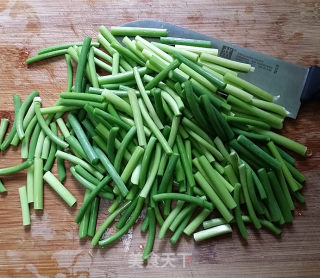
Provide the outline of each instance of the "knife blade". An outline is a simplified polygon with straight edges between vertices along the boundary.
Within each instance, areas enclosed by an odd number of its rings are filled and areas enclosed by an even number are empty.
[[[320,68],[316,67],[309,68],[297,65],[262,53],[211,37],[167,22],[152,20],[138,20],[127,23],[121,26],[136,27],[159,28],[167,29],[168,36],[175,37],[205,40],[211,41],[212,47],[218,49],[220,57],[251,64],[255,68],[254,72],[244,73],[239,73],[239,77],[265,90],[276,97],[274,102],[284,107],[288,112],[288,117],[292,118],[296,118],[301,104],[300,99],[308,99],[311,93],[314,94],[314,90],[319,91],[320,73]],[[159,39],[151,38],[149,40],[156,41]]]

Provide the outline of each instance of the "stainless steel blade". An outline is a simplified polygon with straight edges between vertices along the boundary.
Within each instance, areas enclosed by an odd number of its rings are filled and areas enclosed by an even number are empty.
[[[241,62],[248,63],[255,67],[255,72],[241,73],[238,76],[260,87],[276,97],[275,102],[283,106],[289,112],[288,116],[295,119],[300,107],[300,98],[309,69],[305,67],[299,66],[283,60],[276,58],[236,45],[212,37],[166,22],[151,20],[139,20],[124,24],[123,26],[158,28],[164,28],[168,30],[168,36],[186,38],[208,40],[212,42],[212,47],[219,49],[219,56]],[[152,40],[157,40],[153,38]]]

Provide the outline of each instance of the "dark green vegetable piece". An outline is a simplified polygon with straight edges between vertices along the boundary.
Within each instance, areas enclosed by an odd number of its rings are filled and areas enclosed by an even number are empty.
[[[97,220],[98,212],[99,208],[100,198],[99,197],[95,197],[91,204],[90,215],[89,219],[88,230],[87,232],[88,236],[93,237],[95,233]]]
[[[118,230],[122,228],[124,226],[131,215],[136,206],[138,201],[138,197],[136,197],[131,203],[125,212],[120,219],[116,225],[116,227]]]
[[[81,50],[77,67],[75,78],[75,92],[82,92],[82,84],[83,76],[84,74],[87,61],[87,56],[89,52],[91,43],[91,38],[87,37],[86,37],[83,42],[83,44]]]
[[[149,226],[149,219],[148,212],[144,219],[143,223],[141,225],[140,230],[144,233],[148,230]],[[148,210],[150,209],[152,208],[148,208]]]
[[[104,177],[94,189],[94,190],[91,191],[85,199],[81,207],[78,212],[77,216],[75,218],[75,222],[78,223],[82,220],[83,217],[86,212],[88,207],[101,190],[111,179],[111,177],[109,176],[105,176],[107,177]]]
[[[236,140],[234,139],[232,139],[229,143],[232,148],[237,151],[241,158],[243,159],[255,169],[263,168],[265,166],[260,162],[262,161],[255,156],[248,150]]]
[[[31,57],[26,60],[27,65],[29,65],[35,62],[37,62],[46,59],[58,56],[63,55],[68,53],[67,49],[58,49],[60,50],[56,50],[48,52],[38,55]]]
[[[293,218],[289,205],[283,192],[275,174],[273,171],[269,171],[268,174],[268,175],[272,189],[276,198],[283,217],[286,223],[288,223],[292,222]]]
[[[145,185],[147,174],[147,172],[149,168],[150,160],[154,153],[153,152],[157,139],[153,136],[151,136],[147,144],[141,164],[141,169],[139,177],[139,185],[141,188]]]
[[[237,128],[233,127],[235,128],[232,128],[233,132],[238,135],[243,135],[250,139],[263,142],[267,142],[270,141],[270,137],[263,135],[252,132],[250,132]]]
[[[228,140],[232,140],[234,137],[234,133],[230,126],[226,120],[216,108],[212,105],[212,109],[213,109],[216,115],[216,117],[222,128],[223,129]]]
[[[0,176],[3,175],[8,175],[16,173],[23,170],[27,168],[33,164],[33,160],[29,159],[20,164],[11,167],[5,168],[0,169]]]
[[[294,192],[291,192],[295,199],[300,203],[305,203],[305,197],[298,191]]]
[[[153,88],[151,91],[152,95],[154,96],[155,108],[157,114],[159,118],[162,123],[165,123],[165,116],[163,107],[162,103],[161,90],[158,88]]]
[[[67,86],[66,90],[67,92],[71,92],[72,87],[73,83],[73,69],[71,61],[71,58],[69,54],[65,54],[65,58],[67,66],[67,78],[68,76],[67,82]]]
[[[225,132],[223,128],[222,127],[221,123],[218,119],[216,115],[214,106],[212,105],[211,104],[208,96],[206,95],[202,95],[200,98],[200,100],[208,117],[208,120],[210,124],[212,130],[214,130],[215,134],[218,135],[223,142],[227,141],[227,137]]]
[[[66,174],[64,162],[64,159],[63,159],[59,157],[57,157],[57,166],[58,174],[60,182],[64,182],[66,178]],[[57,147],[58,150],[62,150],[63,149],[58,146]],[[61,139],[63,139],[63,136],[60,136]]]
[[[249,215],[252,220],[253,224],[254,224],[255,228],[259,229],[261,228],[261,224],[259,220],[256,215],[252,205],[252,202],[249,195],[247,183],[246,172],[246,168],[245,164],[241,164],[239,167],[239,171],[241,184],[242,186],[242,190]]]
[[[91,203],[88,208],[86,210],[84,216],[81,221],[79,226],[79,230],[78,232],[79,238],[83,238],[87,236],[89,220],[90,215]],[[87,189],[84,196],[84,202],[85,202],[87,197],[89,196],[90,192],[91,191]]]
[[[38,122],[41,128],[45,134],[49,137],[51,141],[58,145],[63,149],[68,147],[69,145],[69,144],[62,140],[54,133],[52,131],[49,127],[47,122],[43,117],[40,110],[41,105],[40,103],[41,99],[35,98],[34,103],[35,111]],[[49,115],[52,117],[53,117],[53,115]]]
[[[248,234],[248,233],[245,227],[244,223],[242,219],[240,205],[240,195],[241,185],[238,183],[237,182],[234,188],[234,199],[237,205],[235,209],[235,219],[240,232],[242,236],[242,237],[247,238]]]
[[[280,162],[279,162],[267,153],[265,152],[259,147],[250,140],[243,135],[239,135],[237,139],[237,141],[263,161],[268,165],[273,168],[279,170],[281,169],[281,165]]]
[[[180,200],[196,204],[196,205],[207,208],[207,209],[212,210],[213,208],[213,204],[199,197],[196,197],[185,194],[177,193],[163,193],[161,194],[157,194],[153,196],[153,200],[157,202],[163,200],[169,199],[174,200]]]
[[[22,104],[19,110],[17,115],[16,126],[17,133],[21,141],[24,137],[23,120],[23,119],[26,112],[29,106],[31,105],[34,98],[35,97],[39,95],[40,94],[36,91],[33,91],[26,99]]]
[[[180,135],[178,133],[176,140],[180,156],[181,161],[187,178],[188,184],[191,187],[195,186],[194,176],[193,175],[192,171],[192,167],[190,163],[189,162],[186,152],[184,144]]]
[[[192,88],[191,83],[190,81],[186,81],[184,84],[185,94],[186,100],[195,119],[198,123],[203,129],[208,130],[208,125],[207,127],[206,121],[199,106],[197,98],[194,94]]]
[[[260,169],[259,169],[257,173],[263,185],[267,196],[266,201],[265,199],[271,218],[273,222],[278,222],[282,216],[280,209],[276,200],[270,184],[268,176],[266,171],[264,168]]]
[[[277,145],[276,147],[277,149],[280,154],[284,160],[285,160],[292,165],[294,165],[296,160],[290,155],[279,147]]]
[[[163,176],[161,182],[159,186],[158,193],[162,193],[166,192],[166,190],[174,173],[175,168],[178,160],[179,159],[179,155],[175,153],[174,153],[170,155],[169,161],[167,167]]]
[[[125,225],[117,232],[111,236],[107,238],[100,241],[99,240],[99,245],[102,246],[104,246],[110,244],[118,239],[130,229],[130,228],[135,222],[140,214],[144,204],[145,199],[141,197],[139,197],[137,204],[133,212],[131,217]]]
[[[110,131],[107,143],[107,153],[111,162],[114,163],[115,157],[116,156],[115,149],[115,142],[119,129],[118,127],[112,127],[110,130]]]
[[[83,42],[72,42],[74,43],[70,43],[55,45],[51,46],[38,50],[38,55],[58,50],[67,49],[70,47],[75,46],[82,46]],[[90,44],[92,45],[90,46],[99,47],[99,43],[98,42],[94,42]]]
[[[263,204],[260,201],[257,197],[254,186],[252,170],[247,166],[246,168],[247,184],[249,195],[250,198],[252,202],[254,208],[256,212],[260,215],[264,214],[265,213]]]
[[[1,180],[0,181],[0,193],[3,193],[7,191]]]
[[[130,125],[129,125],[116,117],[107,112],[104,111],[98,108],[95,108],[93,111],[94,115],[99,116],[103,118],[107,121],[112,122],[110,123],[114,124],[127,131],[130,129]]]
[[[176,244],[180,237],[180,236],[188,224],[192,216],[192,213],[189,213],[183,220],[176,229],[174,233],[170,239],[170,241],[172,244]]]
[[[76,117],[71,113],[69,113],[68,116],[68,120],[70,123],[82,147],[86,154],[89,159],[90,163],[95,164],[97,164],[99,160],[99,159],[96,153],[90,143],[86,135]]]
[[[179,60],[180,62],[185,64],[203,76],[212,83],[212,84],[218,88],[223,89],[226,87],[226,83],[215,76],[214,76],[195,63],[191,61],[190,60],[179,53],[178,52],[174,52],[173,56]]]
[[[20,109],[21,103],[20,97],[18,95],[14,94],[13,97],[14,104],[15,116],[13,124],[9,133],[1,145],[1,149],[2,151],[6,150],[9,146],[11,142],[15,136],[17,131],[16,130],[16,125],[18,114]]]
[[[145,87],[146,90],[150,90],[156,86],[163,80],[167,77],[170,71],[176,69],[180,64],[178,60],[174,60],[174,61],[170,63],[167,67],[162,70],[149,82],[148,83]]]
[[[117,170],[115,171],[120,171],[120,168],[123,157],[127,147],[136,134],[136,128],[134,125],[127,133],[123,139],[117,153],[115,157],[114,166],[114,168]]]
[[[94,149],[98,156],[101,162],[109,174],[112,179],[119,190],[122,196],[124,197],[128,194],[128,190],[121,178],[117,172],[113,165],[104,153],[99,148],[95,147],[94,148]]]
[[[50,148],[49,154],[45,164],[44,167],[44,171],[50,171],[54,162],[55,158],[55,154],[57,149],[57,145],[56,144],[52,142]],[[52,131],[55,135],[58,135],[56,123],[52,123],[51,122],[50,127]]]

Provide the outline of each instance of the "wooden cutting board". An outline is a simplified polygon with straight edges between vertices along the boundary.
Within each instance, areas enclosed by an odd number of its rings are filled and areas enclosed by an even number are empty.
[[[32,226],[28,228],[22,227],[18,191],[18,187],[26,184],[25,172],[2,178],[9,194],[0,195],[0,277],[215,277],[320,277],[320,186],[319,102],[304,105],[297,120],[285,120],[284,134],[312,148],[313,156],[307,159],[297,157],[297,166],[308,178],[303,190],[308,205],[296,206],[294,224],[285,227],[281,236],[276,237],[264,230],[258,232],[249,228],[248,241],[241,240],[237,231],[230,235],[197,244],[190,238],[183,237],[176,246],[171,246],[168,240],[156,240],[154,255],[148,264],[141,264],[141,256],[147,237],[140,232],[140,223],[120,241],[106,248],[92,248],[88,239],[78,240],[77,227],[73,220],[78,208],[69,209],[49,187],[45,185],[44,212],[31,211]],[[63,58],[56,58],[27,67],[24,60],[42,47],[65,42],[81,41],[85,35],[95,37],[100,25],[118,25],[132,20],[149,18],[167,21],[266,53],[304,66],[319,65],[320,27],[320,1],[257,1],[233,0],[217,1],[195,0],[189,1],[123,0],[96,1],[92,0],[80,1],[61,0],[49,1],[34,0],[26,1],[0,0],[0,117],[13,118],[12,94],[17,93],[24,99],[32,90],[38,90],[43,98],[45,106],[52,105],[66,86],[66,67]],[[21,161],[19,149],[12,148],[0,156],[0,168],[17,164]],[[66,185],[78,200],[78,207],[82,203],[83,189],[68,175]],[[106,217],[106,213],[100,213],[99,224]],[[102,212],[106,212],[107,204],[101,204]]]

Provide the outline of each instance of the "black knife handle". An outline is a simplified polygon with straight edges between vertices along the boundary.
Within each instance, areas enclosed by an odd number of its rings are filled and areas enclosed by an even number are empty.
[[[301,97],[301,102],[306,102],[312,100],[320,100],[320,67],[316,66],[311,66],[309,70],[308,74],[303,91]]]

